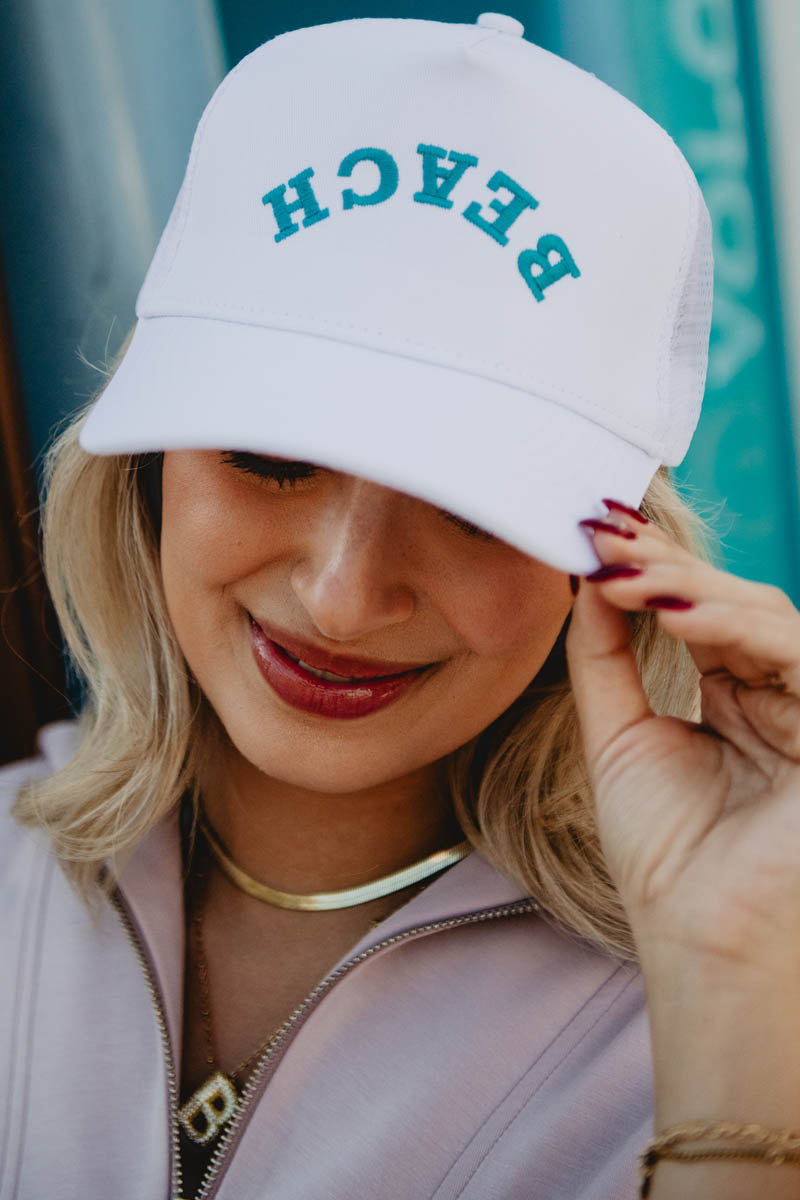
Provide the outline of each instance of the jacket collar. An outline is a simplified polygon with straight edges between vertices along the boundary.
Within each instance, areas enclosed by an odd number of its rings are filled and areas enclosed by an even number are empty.
[[[161,991],[169,1034],[177,1063],[182,1041],[182,1022],[185,937],[182,866],[179,813],[177,809],[149,832],[120,869],[118,890],[148,952]],[[478,852],[474,851],[437,877],[426,888],[396,910],[375,929],[369,931],[345,956],[346,960],[402,931],[521,901],[529,895],[524,888],[504,875]],[[79,721],[58,721],[39,730],[39,749],[55,771],[72,757],[80,735]]]
[[[118,879],[118,891],[139,933],[150,958],[159,985],[175,1061],[179,1065],[183,1020],[183,986],[185,955],[185,936],[182,859],[178,808],[150,831],[121,868]]]
[[[119,875],[119,892],[140,933],[152,961],[161,990],[171,1042],[176,1051],[181,1046],[185,937],[182,866],[178,812],[176,811],[151,830],[124,865]],[[476,850],[433,880],[426,888],[396,910],[376,928],[369,931],[346,955],[347,959],[401,931],[524,900],[528,894],[524,888],[504,876]]]

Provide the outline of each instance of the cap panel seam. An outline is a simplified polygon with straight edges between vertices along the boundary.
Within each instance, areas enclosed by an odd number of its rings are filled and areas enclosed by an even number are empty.
[[[467,51],[471,51],[486,41],[493,40],[501,36],[509,36],[501,34],[500,30],[481,26],[479,34],[471,41],[464,41],[462,44],[462,50]],[[474,27],[469,27],[472,33]],[[516,40],[521,41],[525,39],[521,38]]]
[[[170,277],[185,233],[192,196],[198,160],[211,118],[232,82],[248,61],[278,38],[274,39],[257,47],[243,58],[222,80],[209,100],[194,136],[187,166],[184,183],[179,191],[177,199],[184,197],[176,214],[172,234],[169,258],[158,278],[153,280],[151,286],[163,285]],[[166,230],[174,223],[170,220]]]

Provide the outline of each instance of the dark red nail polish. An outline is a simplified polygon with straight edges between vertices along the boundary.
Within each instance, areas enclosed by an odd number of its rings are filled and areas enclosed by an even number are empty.
[[[593,519],[586,519],[578,522],[579,526],[597,532],[597,531],[611,533],[629,539],[633,539],[636,535],[634,531],[621,528],[615,525],[607,523],[601,520]]]
[[[602,501],[609,509],[621,512],[627,515],[643,524],[649,524],[648,519],[640,512],[615,500],[603,497]]]
[[[679,611],[690,609],[694,607],[694,603],[676,596],[664,595],[648,598],[645,602],[646,607]]]
[[[569,577],[570,586],[573,596],[577,595],[579,588],[579,577],[573,574],[570,574]]]
[[[593,573],[586,576],[587,581],[594,582],[601,582],[615,579],[632,578],[641,574],[643,569],[625,564],[609,564],[599,568]]]

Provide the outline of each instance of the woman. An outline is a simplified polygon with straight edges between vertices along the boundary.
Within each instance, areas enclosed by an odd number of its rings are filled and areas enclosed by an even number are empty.
[[[664,132],[594,78],[522,41],[512,18],[485,13],[474,26],[412,21],[346,21],[287,34],[254,52],[223,82],[199,126],[183,188],[138,301],[136,330],[103,394],[60,433],[48,455],[44,569],[88,700],[78,722],[44,729],[39,757],[2,773],[18,822],[3,836],[9,1045],[4,1179],[11,1195],[465,1198],[608,1200],[635,1192],[637,1156],[655,1129],[640,1188],[658,1199],[797,1195],[797,1114],[798,929],[800,614],[779,591],[729,576],[705,561],[700,524],[674,492],[664,463],[680,459],[698,415],[710,318],[710,234],[699,188]]]

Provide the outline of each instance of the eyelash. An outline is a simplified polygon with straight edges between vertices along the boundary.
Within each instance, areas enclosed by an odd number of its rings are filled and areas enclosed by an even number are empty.
[[[222,461],[245,473],[276,482],[281,490],[286,483],[291,489],[298,481],[310,479],[316,476],[320,469],[313,464],[301,461],[271,458],[249,452],[237,451],[225,451]],[[440,514],[467,536],[487,540],[493,540],[493,535],[480,527],[444,509],[438,509]]]
[[[287,484],[292,487],[299,481],[313,478],[318,472],[318,468],[313,464],[301,461],[270,458],[247,452],[227,451],[222,461],[229,464],[246,473],[275,481],[281,489]]]
[[[482,528],[446,510],[440,509],[439,511],[444,518],[453,524],[462,532],[470,537],[477,538],[488,541],[494,540],[494,535]]]

